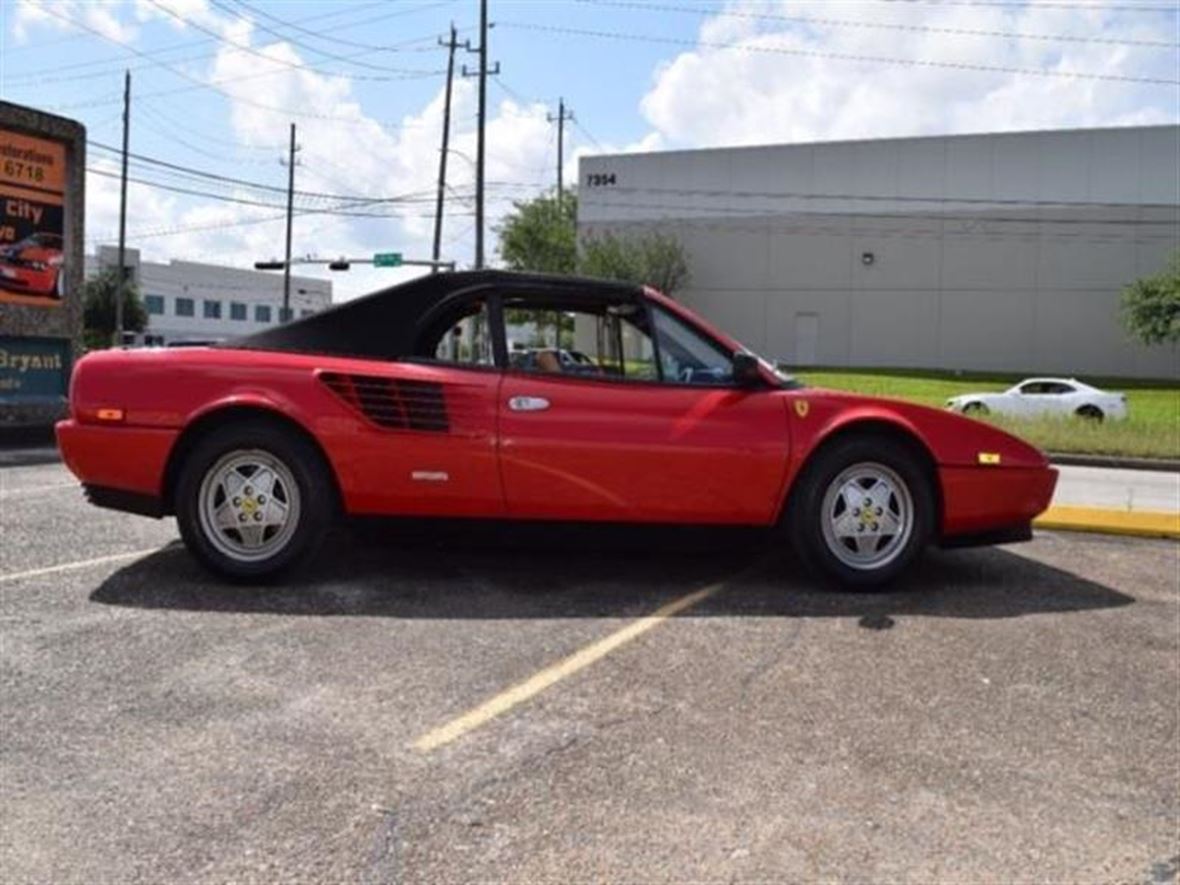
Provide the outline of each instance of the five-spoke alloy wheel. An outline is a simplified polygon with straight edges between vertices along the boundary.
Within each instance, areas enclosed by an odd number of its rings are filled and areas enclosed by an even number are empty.
[[[261,579],[283,571],[314,551],[326,532],[334,512],[335,491],[320,452],[311,442],[273,422],[249,418],[241,423],[224,425],[201,438],[186,457],[176,486],[175,507],[181,532],[187,546],[202,563],[224,577],[240,580]]]
[[[924,547],[936,524],[936,506],[929,469],[921,451],[897,437],[867,433],[839,438],[816,453],[798,478],[788,506],[787,525],[793,547],[811,569],[843,585],[863,588],[884,584],[903,570]]]

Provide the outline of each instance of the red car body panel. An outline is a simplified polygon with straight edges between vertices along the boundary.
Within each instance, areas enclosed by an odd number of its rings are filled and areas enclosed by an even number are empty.
[[[300,426],[318,442],[335,476],[346,512],[361,515],[412,515],[641,522],[770,525],[778,520],[795,479],[824,440],[855,427],[886,426],[908,435],[927,452],[936,474],[941,511],[939,525],[943,539],[1026,524],[1049,504],[1057,475],[1039,450],[980,421],[914,404],[823,390],[775,386],[768,368],[766,388],[711,387],[613,380],[594,375],[560,376],[485,367],[223,348],[95,352],[77,363],[71,385],[71,417],[58,425],[58,440],[68,466],[85,484],[157,498],[166,513],[168,464],[185,430],[225,409],[246,407],[268,411]],[[402,399],[382,408],[444,410],[447,430],[413,429],[398,412],[385,427],[363,408],[358,390],[389,383],[401,385]],[[738,345],[671,300],[649,291],[647,296],[734,350]],[[550,404],[544,412],[515,412],[506,406],[513,397],[539,397]],[[99,410],[121,410],[121,420],[101,420]]]

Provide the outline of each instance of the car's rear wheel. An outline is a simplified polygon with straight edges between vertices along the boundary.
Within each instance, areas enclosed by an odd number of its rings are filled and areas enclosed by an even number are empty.
[[[1101,422],[1104,418],[1104,414],[1101,409],[1093,405],[1084,405],[1076,411],[1076,416],[1088,421]]]
[[[280,574],[313,554],[331,525],[335,495],[327,469],[317,448],[297,435],[267,421],[250,421],[221,427],[198,441],[184,462],[177,485],[175,507],[181,534],[188,548],[201,563],[218,574],[232,580],[262,579]]]
[[[818,452],[798,481],[791,499],[789,525],[792,544],[806,565],[813,571],[848,587],[869,588],[887,583],[903,571],[925,547],[936,520],[934,491],[922,456],[910,445],[889,436],[867,434],[838,440]]]

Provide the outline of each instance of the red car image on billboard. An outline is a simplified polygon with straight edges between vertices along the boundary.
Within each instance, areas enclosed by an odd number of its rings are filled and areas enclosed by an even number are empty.
[[[49,306],[60,305],[63,294],[65,147],[62,143],[0,129],[0,301]]]
[[[63,256],[63,237],[52,233],[37,233],[10,246],[0,247],[0,289],[14,292],[60,300],[63,286],[62,268]]]

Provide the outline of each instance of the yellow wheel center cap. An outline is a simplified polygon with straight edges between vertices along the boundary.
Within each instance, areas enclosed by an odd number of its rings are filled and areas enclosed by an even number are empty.
[[[242,511],[248,515],[252,515],[258,508],[256,501],[250,497],[243,498],[242,507]]]

